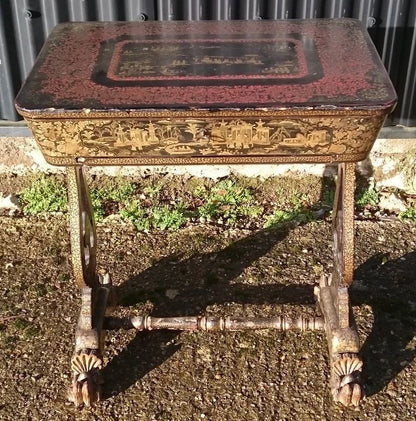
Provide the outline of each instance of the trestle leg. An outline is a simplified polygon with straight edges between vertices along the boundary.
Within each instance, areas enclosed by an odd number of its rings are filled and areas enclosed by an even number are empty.
[[[71,368],[73,373],[71,386],[67,397],[78,407],[83,405],[90,406],[101,398],[101,388],[102,380],[100,371],[103,365],[103,353],[104,333],[103,326],[109,296],[111,292],[111,279],[107,273],[97,275],[96,266],[96,236],[94,219],[89,192],[82,167],[71,167],[67,169],[68,179],[68,191],[70,211],[70,228],[72,259],[75,279],[81,290],[81,309],[75,335],[75,349],[71,362]]]
[[[100,371],[103,365],[103,341],[104,329],[113,328],[134,328],[138,330],[166,329],[205,330],[231,330],[271,328],[281,330],[293,329],[304,330],[318,330],[322,328],[322,322],[319,318],[311,319],[301,317],[297,319],[276,318],[272,319],[252,319],[197,317],[155,318],[148,316],[119,319],[106,317],[106,311],[111,288],[111,281],[108,274],[98,275],[96,269],[96,237],[93,213],[87,185],[82,167],[68,168],[68,177],[70,212],[70,224],[72,259],[75,277],[82,294],[81,310],[76,331],[76,340],[75,351],[71,361],[73,376],[72,385],[69,392],[69,398],[76,406],[89,405],[100,400],[102,379]],[[348,406],[357,406],[364,395],[361,380],[362,362],[359,356],[360,344],[350,306],[348,290],[353,280],[354,230],[353,222],[354,208],[355,163],[341,163],[339,167],[333,215],[334,257],[334,268],[331,276],[322,278],[316,293],[323,316],[323,323],[327,336],[331,369],[330,389],[334,400]]]
[[[338,168],[337,185],[333,213],[334,257],[334,268],[332,276],[322,278],[316,295],[324,317],[329,350],[331,373],[330,386],[332,395],[335,401],[347,406],[357,406],[364,395],[361,383],[361,374],[363,363],[359,356],[360,344],[350,304],[348,290],[353,280],[354,234],[354,200],[355,178],[355,163],[341,163]]]

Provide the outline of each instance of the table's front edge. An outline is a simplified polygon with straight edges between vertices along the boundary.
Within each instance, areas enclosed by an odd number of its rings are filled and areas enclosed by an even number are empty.
[[[156,109],[134,110],[127,109],[121,110],[117,109],[99,110],[90,109],[86,108],[82,109],[27,109],[21,107],[16,104],[16,108],[19,114],[27,120],[54,120],[81,119],[105,119],[138,118],[142,119],[149,118],[236,118],[250,117],[257,118],[296,116],[300,117],[313,116],[373,116],[388,115],[394,108],[396,101],[375,107],[360,106],[323,108],[319,107],[295,107],[263,108],[259,107],[246,109],[238,108],[194,109]]]

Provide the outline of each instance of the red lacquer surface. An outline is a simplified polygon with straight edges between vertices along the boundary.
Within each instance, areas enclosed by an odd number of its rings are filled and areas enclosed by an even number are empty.
[[[75,110],[84,108],[100,110],[124,109],[181,109],[258,108],[307,107],[327,109],[352,107],[359,108],[387,108],[396,100],[394,90],[366,31],[357,21],[347,19],[321,20],[172,22],[121,23],[72,23],[59,25],[52,33],[16,101],[19,108],[29,111],[53,109]],[[146,45],[150,45],[158,54],[146,54]],[[224,60],[229,51],[231,59]],[[186,44],[190,46],[186,57]]]

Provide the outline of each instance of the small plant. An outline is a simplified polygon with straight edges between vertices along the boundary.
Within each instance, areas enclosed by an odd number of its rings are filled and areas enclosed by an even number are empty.
[[[16,330],[20,331],[24,338],[30,338],[36,336],[37,336],[40,331],[40,329],[27,320],[19,318],[14,321],[14,326]]]
[[[47,288],[45,284],[43,283],[37,283],[39,284],[34,284],[32,288],[34,292],[37,297],[41,297],[47,294]]]
[[[17,318],[14,322],[14,327],[18,330],[22,331],[29,327],[31,324],[28,320],[20,318]]]
[[[266,221],[263,226],[263,227],[267,229],[272,228],[277,228],[289,222],[295,221],[300,222],[307,222],[311,221],[315,219],[313,213],[309,210],[294,210],[288,211],[279,209],[275,209],[274,212],[266,217]]]
[[[412,206],[407,209],[399,214],[399,218],[403,220],[409,220],[415,223],[416,223],[416,206]]]
[[[294,219],[294,213],[278,209],[275,209],[272,214],[267,216],[266,218],[266,222],[264,224],[264,228],[272,228],[282,224],[290,221]]]
[[[92,188],[90,192],[91,203],[96,221],[101,221],[104,217],[103,199],[101,194],[100,189],[98,189]]]
[[[125,204],[124,208],[120,209],[120,214],[123,219],[131,221],[135,226],[138,231],[145,231],[150,229],[171,230],[177,230],[187,222],[186,210],[182,203],[179,203],[174,206],[164,205],[157,205],[150,207],[144,207],[138,199]]]
[[[120,179],[116,179],[105,186],[101,188],[93,188],[90,193],[92,206],[93,208],[96,220],[102,220],[106,213],[105,210],[105,206],[109,203],[113,202],[117,207],[131,199],[132,196],[136,188],[136,184]]]
[[[362,209],[370,207],[375,207],[378,205],[379,201],[379,196],[378,192],[371,188],[368,189],[364,188],[363,189],[359,189],[357,193],[356,194],[356,204],[359,209]]]
[[[7,334],[6,332],[0,332],[0,349],[11,350],[13,350],[15,348],[17,340],[15,336]]]
[[[195,189],[194,194],[204,202],[197,210],[198,215],[210,221],[219,219],[220,218],[224,219],[229,223],[233,223],[237,220],[246,217],[256,217],[263,211],[262,207],[256,204],[254,197],[249,188],[240,186],[234,180],[225,180],[220,182],[209,190],[202,186]]]
[[[31,185],[23,190],[20,195],[20,200],[23,206],[23,213],[26,215],[34,215],[45,212],[66,212],[68,207],[66,189],[64,185],[53,177],[47,177],[43,175],[42,176],[33,181]]]
[[[158,183],[146,186],[145,188],[144,186],[143,192],[145,195],[153,199],[158,197],[161,191],[163,186],[162,183],[158,182]]]
[[[147,214],[145,208],[141,204],[139,200],[133,200],[133,201],[126,203],[124,207],[120,209],[119,213],[124,220],[130,221],[134,224],[138,231],[144,231],[149,229],[151,225]]]
[[[185,210],[180,203],[180,205],[174,208],[167,205],[159,206],[155,207],[152,212],[152,216],[151,221],[153,227],[157,229],[164,230],[177,230],[186,223],[188,219],[185,215]]]
[[[275,208],[272,214],[265,217],[265,221],[263,228],[269,229],[270,228],[277,228],[287,223],[292,221],[303,222],[307,222],[315,219],[313,212],[307,208],[308,204],[308,199],[307,195],[295,192],[287,199],[288,207],[283,209],[279,208]]]
[[[41,332],[39,327],[35,326],[28,326],[23,332],[23,334],[24,338],[28,339],[38,336],[40,332]]]

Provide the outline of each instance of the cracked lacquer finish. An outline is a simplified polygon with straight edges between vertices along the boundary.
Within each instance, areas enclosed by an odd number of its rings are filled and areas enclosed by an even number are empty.
[[[350,306],[348,289],[353,280],[354,258],[354,207],[355,163],[367,156],[388,113],[395,104],[396,95],[366,31],[357,21],[348,19],[316,20],[196,22],[99,22],[68,23],[57,26],[51,34],[16,101],[17,108],[27,121],[47,161],[53,164],[68,166],[68,180],[72,255],[75,279],[81,288],[81,310],[76,332],[75,349],[71,364],[74,378],[68,395],[76,406],[89,405],[100,399],[101,373],[103,362],[103,330],[113,328],[133,328],[138,330],[167,329],[221,331],[246,329],[307,330],[326,329],[331,369],[330,389],[334,400],[348,406],[357,406],[362,397],[360,345]],[[93,215],[82,165],[142,165],[295,163],[339,163],[333,215],[334,263],[332,274],[322,278],[315,292],[324,318],[278,316],[273,319],[220,317],[156,317],[149,315],[121,318],[105,316],[111,292],[111,283],[107,274],[97,275],[95,261],[96,239]]]
[[[18,105],[22,110],[45,109],[52,115],[59,109],[132,109],[153,108],[178,109],[239,107],[262,107],[269,108],[302,106],[337,107],[383,107],[395,102],[395,94],[366,31],[358,21],[346,19],[318,20],[195,22],[91,23],[70,23],[59,25],[51,35],[35,66],[36,78],[29,79],[26,90],[18,97]]]

